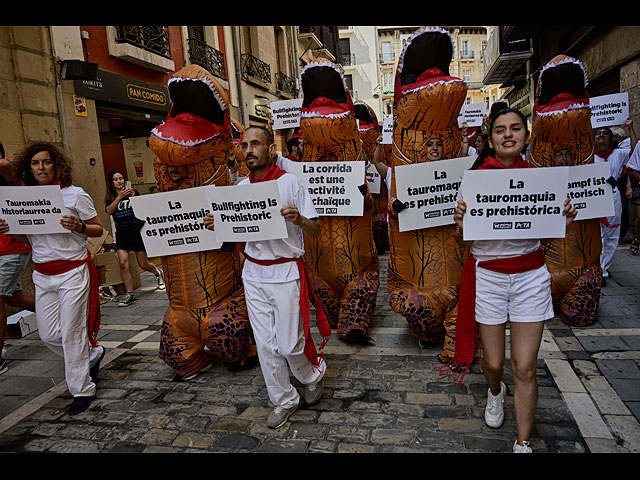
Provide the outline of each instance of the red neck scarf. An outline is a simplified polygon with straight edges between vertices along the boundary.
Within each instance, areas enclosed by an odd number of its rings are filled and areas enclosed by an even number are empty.
[[[285,171],[278,167],[274,161],[266,172],[258,179],[254,179],[254,172],[250,170],[249,176],[250,182],[253,183],[261,182],[265,181],[274,180],[278,178],[286,173]]]
[[[460,386],[468,369],[473,362],[475,354],[480,351],[477,324],[475,320],[476,274],[476,259],[470,255],[464,263],[460,287],[456,325],[455,351],[454,357],[448,364],[435,367],[439,371],[441,376],[447,376]],[[484,261],[477,265],[493,271],[504,273],[520,273],[541,267],[545,263],[541,248],[522,256]],[[519,157],[514,164],[506,166],[492,157],[487,157],[478,169],[527,168],[531,166]]]
[[[88,311],[87,326],[91,347],[98,347],[97,336],[101,320],[101,314],[99,296],[99,277],[89,251],[87,249],[87,256],[85,259],[72,261],[66,260],[61,260],[44,263],[34,263],[34,269],[42,274],[49,275],[57,275],[78,267],[86,263],[89,269],[90,277],[89,304]]]
[[[493,157],[486,157],[484,161],[478,168],[478,170],[491,169],[498,169],[521,168],[529,168],[530,164],[518,156],[517,160],[511,165],[505,165]]]
[[[614,150],[613,147],[610,147],[603,151],[596,150],[596,155],[606,160],[608,160],[608,158],[613,151]]]

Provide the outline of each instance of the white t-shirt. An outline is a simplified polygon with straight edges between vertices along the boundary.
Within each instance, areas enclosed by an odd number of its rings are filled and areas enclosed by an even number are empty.
[[[614,149],[607,159],[605,159],[594,152],[594,163],[609,162],[610,174],[618,181],[622,175],[623,169],[627,164],[629,160],[629,149],[622,149]]]
[[[541,245],[540,239],[504,239],[500,240],[474,240],[470,249],[470,253],[478,262],[495,259],[519,256],[537,250]],[[462,189],[463,177],[458,194],[457,200],[463,200]]]
[[[245,252],[252,258],[263,260],[273,260],[281,258],[298,258],[304,255],[304,242],[302,229],[290,222],[285,222],[288,234],[287,238],[272,240],[247,242],[245,246]],[[309,219],[316,219],[318,215],[306,188],[295,174],[286,173],[276,180],[281,200],[283,206],[295,206],[301,215]],[[278,283],[291,281],[299,278],[298,266],[296,262],[288,262],[280,264],[265,266],[246,260],[243,269],[242,278],[248,280],[267,283]],[[247,178],[238,185],[249,184],[250,180]]]
[[[640,142],[638,142],[634,148],[633,152],[628,162],[627,163],[627,167],[637,171],[640,171]]]
[[[82,234],[73,231],[68,233],[33,235],[28,235],[28,239],[32,247],[32,258],[35,263],[43,263],[60,260],[81,260],[86,258],[88,254],[86,240]],[[61,189],[65,210],[65,214],[74,216],[84,221],[94,218],[97,214],[92,198],[80,187],[72,185]]]

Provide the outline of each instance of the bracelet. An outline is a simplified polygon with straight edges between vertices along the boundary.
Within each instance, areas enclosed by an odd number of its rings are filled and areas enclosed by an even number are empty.
[[[463,237],[463,230],[460,226],[456,225],[456,230],[455,234],[460,236]]]
[[[84,233],[87,227],[86,223],[83,221],[81,221],[82,225],[82,227],[79,231],[79,233]]]

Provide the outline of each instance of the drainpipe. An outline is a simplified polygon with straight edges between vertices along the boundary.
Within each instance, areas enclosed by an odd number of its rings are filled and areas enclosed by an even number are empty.
[[[232,25],[231,29],[235,68],[236,84],[238,95],[240,118],[239,120],[241,125],[246,126],[245,109],[242,91],[241,66],[241,51],[237,37],[237,27]]]

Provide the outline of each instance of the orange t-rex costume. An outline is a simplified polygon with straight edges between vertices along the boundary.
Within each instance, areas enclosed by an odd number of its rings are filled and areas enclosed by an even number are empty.
[[[337,333],[340,338],[356,342],[367,342],[371,339],[366,336],[374,312],[379,284],[379,271],[380,267],[372,234],[373,200],[363,177],[365,204],[363,216],[319,216],[322,229],[320,236],[315,238],[305,237],[305,259],[310,270],[315,291],[321,301],[330,325],[337,328]],[[303,162],[340,161],[362,161],[360,157],[362,143],[359,136],[353,104],[341,72],[335,64],[321,59],[310,62],[301,71],[301,90],[303,97],[301,116],[301,132],[304,144]]]
[[[159,355],[181,378],[198,372],[210,363],[209,355],[204,351],[205,345],[233,371],[247,364],[246,359],[256,359],[241,278],[241,262],[237,248],[213,250],[162,257],[162,262],[170,304],[165,314],[161,335]],[[155,178],[160,192],[172,191],[206,185],[230,185],[230,177],[227,164],[231,147],[231,133],[227,97],[210,73],[198,65],[190,65],[179,70],[169,79],[168,87],[173,106],[164,123],[154,129],[148,144],[157,157],[154,163]],[[169,167],[181,167],[183,177],[175,182],[168,174]]]
[[[400,232],[397,214],[395,181],[392,180],[389,217],[390,247],[388,277],[389,301],[392,308],[407,319],[413,335],[423,343],[438,344],[444,342],[443,353],[438,357],[445,363],[453,356],[458,295],[463,265],[469,251],[460,247],[455,240],[455,224],[450,225]],[[433,138],[439,138],[443,144],[443,159],[457,158],[461,150],[461,138],[457,122],[457,117],[466,97],[467,87],[463,81],[447,74],[453,51],[453,43],[448,31],[435,27],[422,27],[408,39],[398,63],[395,88],[393,140],[394,179],[396,166],[427,162],[427,142]]]
[[[381,134],[376,114],[371,107],[364,102],[357,100],[354,104],[356,117],[359,122],[358,128],[363,147],[369,161],[371,161],[378,146],[378,138]],[[377,251],[380,255],[387,252],[389,244],[388,238],[387,211],[388,193],[384,179],[381,179],[380,186],[380,192],[376,194],[372,193],[374,213],[373,214],[373,235]],[[383,164],[390,166],[389,162],[391,150],[390,145],[380,145],[383,150],[380,160]],[[376,169],[372,165],[370,169]]]
[[[238,167],[237,174],[240,177],[246,177],[249,175],[249,171],[246,165],[242,151],[241,143],[241,139],[244,128],[237,120],[231,118],[232,146],[232,152],[235,158]]]
[[[594,142],[589,104],[586,73],[580,61],[560,54],[542,68],[537,86],[531,141],[531,163],[539,167],[553,167],[554,153],[561,149],[571,150],[573,166],[593,163]],[[602,279],[602,270],[599,259],[601,248],[600,220],[596,218],[572,222],[567,229],[565,238],[552,240],[543,246],[547,265],[551,275],[553,303],[564,322],[570,326],[581,327],[593,324],[597,317]]]

